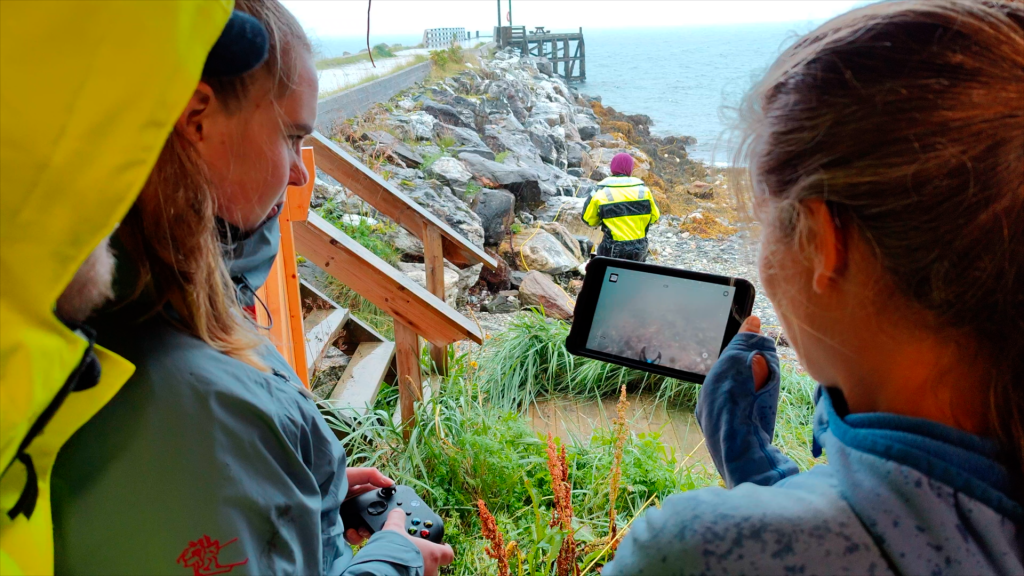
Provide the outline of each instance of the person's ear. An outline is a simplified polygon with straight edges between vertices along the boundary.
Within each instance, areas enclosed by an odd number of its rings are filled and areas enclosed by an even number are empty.
[[[212,88],[204,82],[200,81],[197,86],[192,96],[176,122],[176,130],[190,140],[193,145],[200,145],[206,135],[204,131],[204,125],[209,118],[214,98],[214,94]]]
[[[813,261],[814,265],[812,280],[812,287],[816,293],[824,293],[838,279],[842,276],[846,268],[847,262],[846,236],[840,222],[832,213],[825,201],[818,199],[812,199],[804,202],[805,213],[812,227],[814,240],[812,244],[815,252]]]

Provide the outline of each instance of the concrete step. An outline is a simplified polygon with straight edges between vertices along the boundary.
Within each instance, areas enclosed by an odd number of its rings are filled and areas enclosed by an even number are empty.
[[[386,342],[363,342],[358,345],[347,368],[326,403],[340,418],[351,418],[365,415],[371,408],[380,389],[381,384],[390,369],[395,353],[395,343]]]

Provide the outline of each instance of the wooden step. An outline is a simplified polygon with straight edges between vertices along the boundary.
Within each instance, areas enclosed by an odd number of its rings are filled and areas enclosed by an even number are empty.
[[[395,344],[386,342],[363,342],[358,345],[347,368],[326,403],[332,409],[341,417],[361,416],[369,412],[380,389],[381,382],[390,369],[395,353]]]
[[[339,308],[332,310],[316,310],[304,321],[304,325],[309,327],[305,334],[306,348],[305,352],[307,365],[314,373],[326,350],[338,337],[339,333],[349,317],[348,310]]]

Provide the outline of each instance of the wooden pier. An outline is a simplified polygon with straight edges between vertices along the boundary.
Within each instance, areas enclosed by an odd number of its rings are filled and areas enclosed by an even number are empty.
[[[585,43],[581,27],[577,33],[553,33],[540,26],[528,32],[524,26],[503,26],[495,29],[495,38],[500,48],[511,47],[518,49],[522,55],[530,55],[538,57],[546,57],[553,65],[553,74],[561,76],[568,82],[581,82],[586,80]]]

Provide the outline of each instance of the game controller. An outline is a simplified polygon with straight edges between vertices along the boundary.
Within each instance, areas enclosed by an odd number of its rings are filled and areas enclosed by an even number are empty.
[[[442,543],[444,534],[444,527],[442,519],[428,507],[410,486],[395,485],[370,491],[345,501],[340,510],[345,529],[365,528],[374,534],[382,529],[390,512],[396,508],[401,508],[405,514],[405,532],[413,537],[426,539],[436,543]]]

